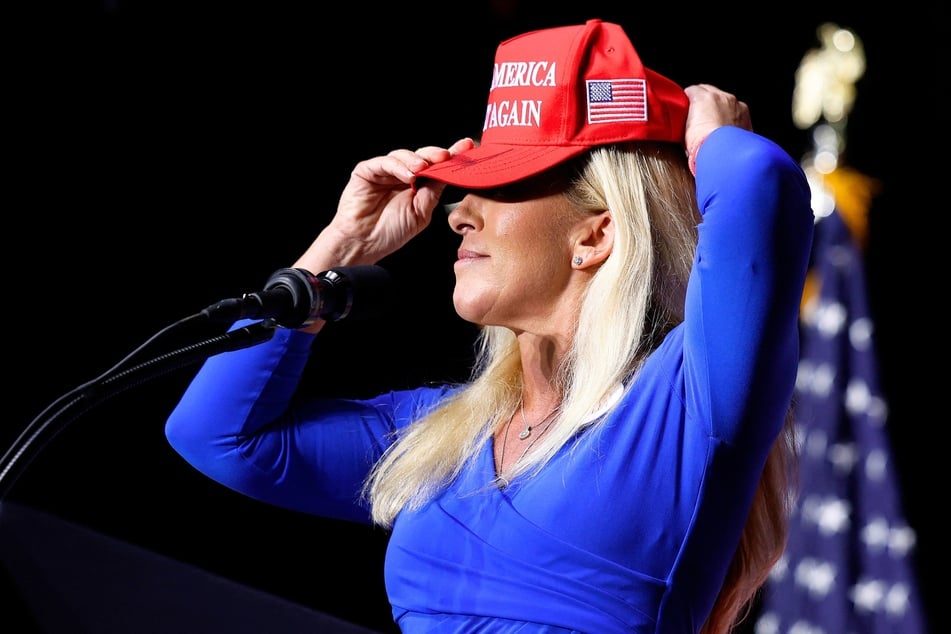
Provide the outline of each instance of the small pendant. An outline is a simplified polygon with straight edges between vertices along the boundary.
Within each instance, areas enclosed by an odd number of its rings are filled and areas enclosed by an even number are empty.
[[[520,432],[518,436],[520,440],[524,440],[530,436],[531,434],[531,427],[526,427],[525,429]]]

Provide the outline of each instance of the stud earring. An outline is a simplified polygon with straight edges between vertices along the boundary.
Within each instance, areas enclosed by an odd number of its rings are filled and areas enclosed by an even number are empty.
[[[579,255],[575,255],[572,259],[572,264],[576,266],[580,266],[583,262],[583,258]]]

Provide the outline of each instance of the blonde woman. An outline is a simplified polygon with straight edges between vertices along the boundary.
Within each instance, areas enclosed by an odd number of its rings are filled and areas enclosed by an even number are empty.
[[[323,321],[279,329],[267,343],[208,359],[167,421],[167,438],[184,458],[207,476],[250,497],[298,511],[387,527],[390,531],[384,576],[395,622],[404,634],[458,632],[596,634],[727,632],[739,619],[784,547],[791,453],[788,422],[798,358],[798,310],[814,226],[807,183],[797,163],[772,142],[752,132],[746,104],[708,84],[684,88],[645,67],[620,25],[594,20],[582,24],[529,32],[499,45],[480,144],[464,138],[451,146],[398,150],[357,163],[333,219],[292,266],[311,272],[376,263],[418,235],[448,202],[448,222],[459,238],[453,302],[460,317],[480,326],[477,363],[468,382],[389,392],[368,400],[308,398],[297,389]]]

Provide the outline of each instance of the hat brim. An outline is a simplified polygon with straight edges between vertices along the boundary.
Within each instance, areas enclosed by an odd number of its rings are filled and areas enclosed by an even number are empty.
[[[517,182],[545,171],[581,154],[591,148],[587,146],[531,146],[491,144],[478,146],[461,153],[446,161],[432,165],[417,174],[418,178],[428,178],[462,188],[471,189],[493,188]]]

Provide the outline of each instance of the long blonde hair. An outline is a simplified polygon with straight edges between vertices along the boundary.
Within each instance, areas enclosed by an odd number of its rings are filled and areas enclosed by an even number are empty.
[[[669,143],[641,143],[597,147],[567,166],[574,175],[563,195],[582,213],[598,213],[610,208],[616,228],[612,253],[593,276],[581,304],[572,345],[558,373],[556,387],[563,395],[562,406],[536,450],[515,465],[508,480],[537,471],[585,427],[592,424],[590,415],[619,384],[626,383],[672,328],[683,321],[686,285],[694,259],[700,217],[695,196],[695,182],[688,169],[682,148]],[[373,469],[364,487],[375,523],[388,528],[402,509],[417,510],[458,476],[489,439],[514,413],[521,399],[522,379],[519,351],[514,334],[506,328],[491,326],[482,328],[476,342],[476,362],[469,382],[438,408],[404,429]],[[703,631],[710,634],[727,631],[762,584],[785,544],[785,482],[787,442],[778,442],[767,463],[745,530],[724,587]]]

